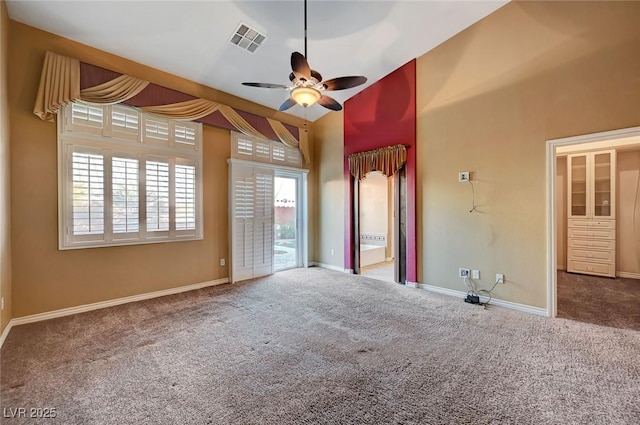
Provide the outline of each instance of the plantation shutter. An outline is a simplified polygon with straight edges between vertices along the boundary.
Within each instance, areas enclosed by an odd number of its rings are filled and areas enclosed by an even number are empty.
[[[273,191],[274,171],[268,168],[239,163],[230,162],[230,201],[231,257],[231,283],[255,277],[267,275],[273,273]]]
[[[146,160],[146,217],[147,221],[146,230],[148,234],[167,234],[169,230],[170,214],[170,193],[169,170],[169,163],[161,160]]]
[[[140,120],[138,111],[134,109],[117,105],[113,105],[111,108],[111,128],[112,136],[123,140],[127,140],[137,142],[140,136],[139,134],[140,130],[139,125]]]
[[[175,215],[176,231],[180,233],[186,234],[195,233],[197,216],[196,189],[196,169],[195,165],[189,164],[182,164],[176,163],[175,168],[175,181],[174,185],[175,201]]]
[[[70,108],[67,109],[67,115],[65,119],[65,125],[68,131],[79,131],[85,133],[102,135],[104,127],[104,112],[102,107],[79,103],[72,103]]]
[[[73,196],[68,200],[71,204],[68,210],[71,215],[69,222],[71,227],[66,229],[66,237],[70,241],[104,240],[105,214],[105,165],[104,157],[98,150],[86,149],[71,149],[68,153],[68,159],[71,163],[70,172],[70,180]]]
[[[273,273],[273,250],[274,238],[273,234],[274,212],[274,169],[254,167],[255,183],[255,198],[254,239],[254,277],[267,275]]]
[[[121,155],[112,157],[112,215],[114,239],[126,237],[137,237],[139,230],[139,162],[137,158],[120,157]]]

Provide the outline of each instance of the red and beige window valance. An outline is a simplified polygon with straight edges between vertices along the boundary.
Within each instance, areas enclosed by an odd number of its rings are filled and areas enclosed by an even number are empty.
[[[144,111],[171,118],[198,122],[241,132],[247,135],[270,140],[279,140],[287,146],[299,149],[308,165],[309,159],[307,132],[298,128],[269,118],[234,109],[227,105],[189,95],[130,76],[111,71],[51,52],[47,52],[45,58],[37,97],[33,113],[44,120],[53,121],[55,116],[64,105],[77,100],[100,104],[114,104],[121,103],[136,107]]]
[[[406,145],[396,145],[353,154],[348,156],[349,168],[350,172],[356,179],[361,180],[371,171],[379,171],[387,177],[394,175],[407,161]]]

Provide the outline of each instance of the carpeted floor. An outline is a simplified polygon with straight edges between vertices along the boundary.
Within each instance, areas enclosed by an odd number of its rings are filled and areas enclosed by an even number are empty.
[[[16,408],[55,408],[57,417],[36,422],[50,424],[467,424],[640,424],[640,331],[612,328],[562,319],[549,319],[496,307],[483,308],[452,297],[342,273],[315,268],[285,271],[269,277],[233,285],[225,285],[12,328],[2,349],[0,395],[4,413]],[[35,423],[32,419],[1,418],[3,424]]]
[[[557,284],[557,312],[559,317],[606,326],[629,329],[640,331],[640,280],[625,278],[609,278],[558,271]]]

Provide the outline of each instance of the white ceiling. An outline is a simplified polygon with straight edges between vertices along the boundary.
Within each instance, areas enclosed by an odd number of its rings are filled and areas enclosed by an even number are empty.
[[[244,81],[289,84],[291,51],[304,52],[304,0],[273,1],[269,0],[147,1],[113,0],[109,1],[7,0],[7,7],[11,19],[100,49],[275,109],[288,97],[287,92],[281,89],[252,88],[240,85]],[[308,58],[310,65],[327,79],[350,75],[365,75],[368,79],[367,84],[356,88],[328,93],[341,103],[410,60],[418,57],[505,4],[509,0],[435,1],[381,1],[308,0]],[[231,44],[229,40],[240,23],[244,23],[262,32],[268,37],[254,54]],[[317,104],[306,110],[306,119],[314,121],[329,111]],[[304,119],[305,109],[297,105],[287,112]]]

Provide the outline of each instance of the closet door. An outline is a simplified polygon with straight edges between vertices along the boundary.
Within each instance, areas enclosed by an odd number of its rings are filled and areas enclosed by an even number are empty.
[[[235,282],[273,273],[273,213],[274,209],[273,194],[273,186],[274,174],[273,169],[235,162],[229,162],[230,212],[230,237],[231,269],[230,282]]]

